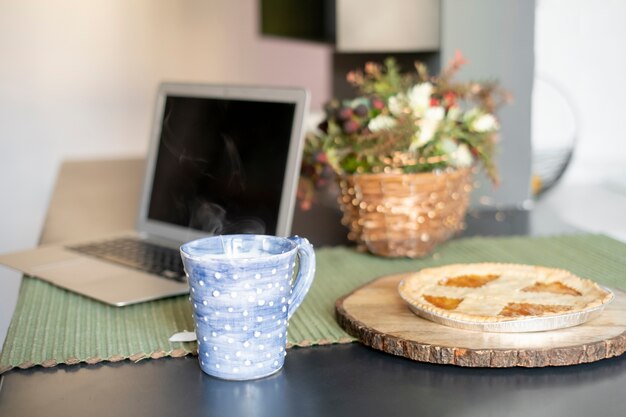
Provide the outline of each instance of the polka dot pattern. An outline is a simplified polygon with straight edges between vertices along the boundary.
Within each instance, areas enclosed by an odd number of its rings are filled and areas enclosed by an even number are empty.
[[[192,287],[191,298],[198,337],[202,341],[199,345],[199,357],[203,358],[200,364],[203,370],[209,374],[228,379],[250,379],[273,373],[282,367],[284,360],[283,352],[287,342],[287,335],[286,331],[288,290],[290,286],[288,275],[275,273],[289,267],[295,261],[296,251],[259,263],[251,261],[236,263],[222,262],[215,265],[206,265],[195,263],[186,266]]]
[[[199,339],[198,348],[201,368],[207,373],[221,378],[242,380],[258,378],[274,373],[283,366],[287,339],[287,326],[289,314],[293,312],[292,278],[297,254],[297,245],[291,239],[251,235],[241,235],[233,237],[241,240],[237,247],[245,248],[246,240],[253,239],[257,256],[243,257],[233,261],[223,256],[213,259],[209,256],[200,258],[186,258],[183,245],[183,259],[191,287],[190,298],[193,308],[197,334]],[[272,256],[258,256],[258,252],[268,252]],[[209,241],[217,238],[209,238],[198,241]]]

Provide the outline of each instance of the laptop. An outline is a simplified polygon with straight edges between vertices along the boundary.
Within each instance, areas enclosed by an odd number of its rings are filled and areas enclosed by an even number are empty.
[[[166,83],[159,86],[147,159],[146,170],[135,231],[115,233],[100,239],[43,246],[33,249],[0,256],[0,263],[69,290],[114,306],[122,306],[187,293],[188,288],[178,250],[182,242],[217,234],[252,233],[285,236],[290,235],[303,143],[303,125],[309,99],[306,90],[297,88],[259,87]]]

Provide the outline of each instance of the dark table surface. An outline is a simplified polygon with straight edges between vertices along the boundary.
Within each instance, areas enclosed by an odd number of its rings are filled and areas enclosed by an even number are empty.
[[[382,353],[357,344],[290,349],[282,372],[268,378],[249,382],[233,382],[218,380],[202,373],[194,357],[150,360],[134,364],[126,362],[112,364],[61,366],[55,368],[11,371],[5,378],[0,395],[0,412],[1,416],[223,416],[414,416],[515,417],[552,416],[618,417],[626,415],[626,356],[619,357],[588,364],[566,367],[494,369],[468,368],[420,363]]]
[[[460,367],[419,363],[373,350],[357,343],[289,349],[284,369],[272,377],[248,382],[232,382],[219,380],[202,373],[195,357],[146,360],[139,363],[123,362],[13,370],[0,377],[0,416],[209,416],[466,416],[522,416],[615,417],[626,416],[626,355],[593,363],[567,367],[493,369]],[[489,235],[536,234],[537,228],[554,232],[572,231],[553,214],[539,211],[507,210],[478,212],[468,215],[467,235]],[[294,231],[307,236],[308,214],[296,214]],[[47,234],[53,233],[50,222],[55,223],[54,213],[69,214],[54,204],[54,198],[46,224]],[[330,243],[344,234],[323,233],[314,238],[318,244]],[[326,217],[331,219],[338,214],[332,212]],[[56,189],[55,196],[65,191]]]

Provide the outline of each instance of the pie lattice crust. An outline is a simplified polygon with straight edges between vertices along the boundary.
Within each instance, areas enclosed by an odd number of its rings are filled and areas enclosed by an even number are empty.
[[[613,294],[589,279],[583,279],[565,270],[528,265],[488,263],[458,264],[435,268],[424,269],[409,276],[401,282],[398,289],[401,297],[411,305],[412,309],[427,313],[426,317],[433,315],[463,322],[486,323],[497,323],[582,312],[601,307],[613,298]]]

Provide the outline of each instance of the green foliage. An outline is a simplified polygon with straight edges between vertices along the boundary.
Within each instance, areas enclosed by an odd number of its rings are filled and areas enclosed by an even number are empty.
[[[494,183],[498,182],[497,170],[493,162],[493,156],[496,149],[496,136],[499,126],[493,113],[497,107],[508,100],[507,94],[494,81],[461,83],[454,80],[455,74],[465,62],[459,53],[438,76],[431,76],[423,63],[416,62],[414,71],[403,73],[394,58],[387,58],[383,64],[367,63],[363,70],[349,71],[347,79],[359,93],[358,98],[351,100],[333,100],[325,106],[326,118],[320,125],[318,131],[309,133],[307,137],[302,174],[316,185],[327,182],[332,175],[348,175],[356,173],[378,173],[383,172],[414,173],[457,168],[481,164]]]

